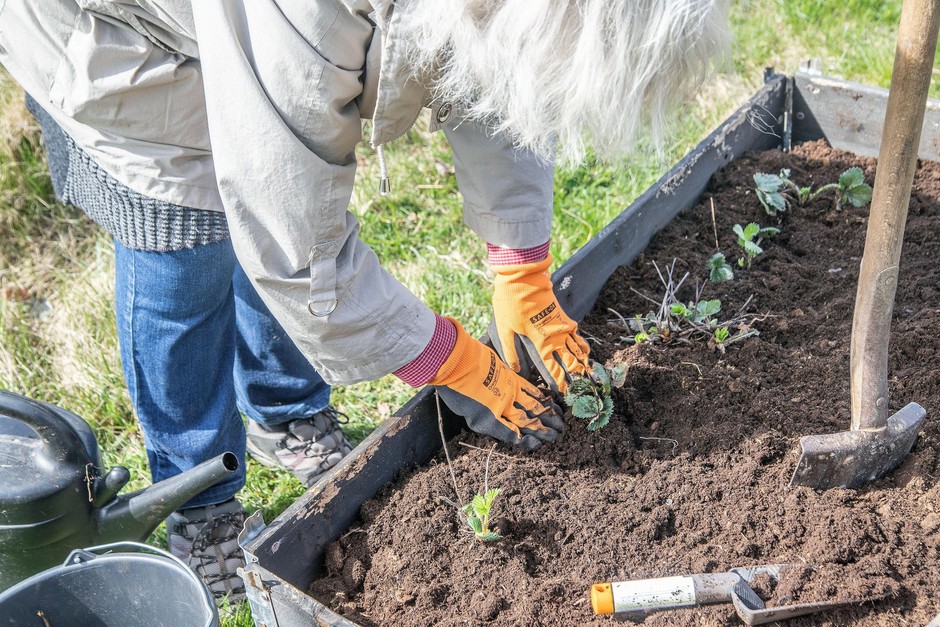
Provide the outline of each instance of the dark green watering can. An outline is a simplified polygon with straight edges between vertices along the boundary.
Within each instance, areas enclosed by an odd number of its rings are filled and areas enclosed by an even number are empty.
[[[61,563],[73,549],[125,540],[142,541],[172,512],[196,495],[236,471],[240,462],[233,453],[225,453],[186,472],[136,492],[120,496],[116,495],[131,477],[126,467],[116,466],[105,474],[101,466],[97,442],[90,427],[79,417],[60,408],[0,390],[0,591],[34,574]]]

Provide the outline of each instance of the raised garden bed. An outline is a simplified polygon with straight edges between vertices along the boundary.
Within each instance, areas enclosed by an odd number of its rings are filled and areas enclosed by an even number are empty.
[[[803,583],[787,582],[788,600],[767,595],[770,604],[888,593],[884,600],[793,621],[794,625],[923,625],[940,610],[935,592],[940,588],[940,495],[935,408],[940,407],[940,373],[930,361],[940,346],[940,165],[925,161],[915,181],[893,327],[889,384],[892,410],[914,400],[928,409],[928,421],[911,455],[892,476],[859,490],[816,491],[789,487],[799,436],[845,430],[849,419],[848,366],[849,333],[867,209],[834,209],[826,199],[788,212],[780,224],[765,214],[753,193],[752,174],[789,168],[799,183],[816,187],[858,164],[872,182],[875,162],[816,142],[796,145],[791,152],[742,153],[775,147],[779,139],[756,130],[749,117],[759,106],[778,118],[775,135],[797,141],[823,137],[846,148],[838,133],[848,133],[855,153],[878,151],[858,133],[870,133],[882,91],[800,75],[795,81],[773,76],[761,93],[555,275],[566,307],[580,317],[598,360],[629,365],[626,387],[615,392],[616,415],[609,426],[593,434],[572,417],[562,440],[531,455],[500,446],[489,457],[492,441],[460,430],[459,420],[444,417],[459,497],[441,452],[434,399],[422,393],[362,445],[357,453],[268,527],[250,526],[245,543],[252,559],[245,576],[256,620],[271,625],[310,624],[312,619],[326,625],[607,624],[611,619],[593,617],[586,594],[592,582],[722,571],[760,563],[816,564]],[[703,341],[635,346],[623,321],[652,307],[630,288],[653,296],[662,294],[656,268],[671,264],[700,278],[715,247],[711,210],[713,200],[719,243],[730,259],[736,244],[730,227],[755,221],[782,229],[748,270],[737,269],[735,280],[706,286],[705,298],[720,298],[726,310],[737,310],[749,297],[759,335],[734,344],[722,353]],[[505,538],[489,545],[476,541],[455,509],[442,499],[464,500],[487,485],[503,489],[495,505],[496,528]],[[650,614],[644,625],[740,625],[730,604]]]

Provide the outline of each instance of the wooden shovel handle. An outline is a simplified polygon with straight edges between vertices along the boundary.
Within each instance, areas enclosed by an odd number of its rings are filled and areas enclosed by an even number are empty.
[[[864,252],[860,271],[851,342],[851,391],[852,429],[881,428],[886,426],[888,405],[887,368],[891,321],[897,284],[898,268],[912,185],[940,24],[940,0],[904,0],[901,15],[895,58],[875,180]]]

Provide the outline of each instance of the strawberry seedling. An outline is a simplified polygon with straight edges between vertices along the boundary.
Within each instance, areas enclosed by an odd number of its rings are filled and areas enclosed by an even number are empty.
[[[738,259],[738,266],[744,268],[750,269],[753,260],[765,251],[760,245],[763,240],[776,235],[781,231],[777,228],[773,227],[762,227],[756,223],[751,223],[742,228],[739,224],[734,224],[733,231],[738,237],[737,243],[742,248],[743,256]]]
[[[634,289],[635,293],[658,307],[644,315],[637,314],[629,320],[613,310],[608,310],[617,315],[617,320],[630,330],[633,335],[621,337],[621,341],[637,344],[646,343],[656,345],[674,343],[689,343],[695,340],[703,340],[716,347],[715,332],[722,327],[727,327],[728,337],[721,345],[759,334],[751,325],[756,318],[744,315],[751,302],[749,297],[737,313],[729,318],[721,320],[717,317],[723,307],[720,299],[706,299],[701,295],[705,285],[696,283],[692,300],[684,303],[676,296],[688,277],[688,273],[675,280],[675,260],[663,270],[653,262],[664,288],[662,298],[653,298]],[[764,236],[771,234],[764,230]],[[776,232],[776,228],[769,231]]]
[[[474,534],[478,540],[486,542],[495,542],[502,539],[502,536],[489,528],[489,522],[493,504],[500,492],[499,488],[487,489],[483,494],[476,494],[471,501],[463,506],[461,510]]]
[[[810,187],[801,187],[790,179],[790,169],[784,169],[778,174],[757,173],[753,175],[757,197],[768,214],[774,216],[789,209],[791,205],[806,206],[825,193],[834,193],[836,210],[838,210],[847,203],[855,207],[861,207],[871,201],[872,189],[864,180],[864,174],[860,167],[852,167],[841,174],[837,182],[824,185],[815,191]]]
[[[723,281],[730,280],[734,278],[732,267],[727,262],[724,254],[718,251],[708,259],[707,266],[709,273],[709,279],[714,283],[718,283]]]
[[[598,430],[608,424],[613,410],[613,402],[611,396],[611,388],[620,387],[624,384],[626,375],[626,364],[613,367],[609,372],[601,363],[594,362],[593,369],[593,377],[578,375],[574,376],[568,386],[564,399],[566,404],[571,410],[574,417],[588,421],[587,428],[592,431]]]

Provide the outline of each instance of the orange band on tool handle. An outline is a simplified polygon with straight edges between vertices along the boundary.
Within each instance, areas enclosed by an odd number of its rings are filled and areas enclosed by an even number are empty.
[[[596,583],[591,587],[590,594],[592,607],[595,614],[599,615],[614,614],[614,603],[612,587],[610,583]]]

